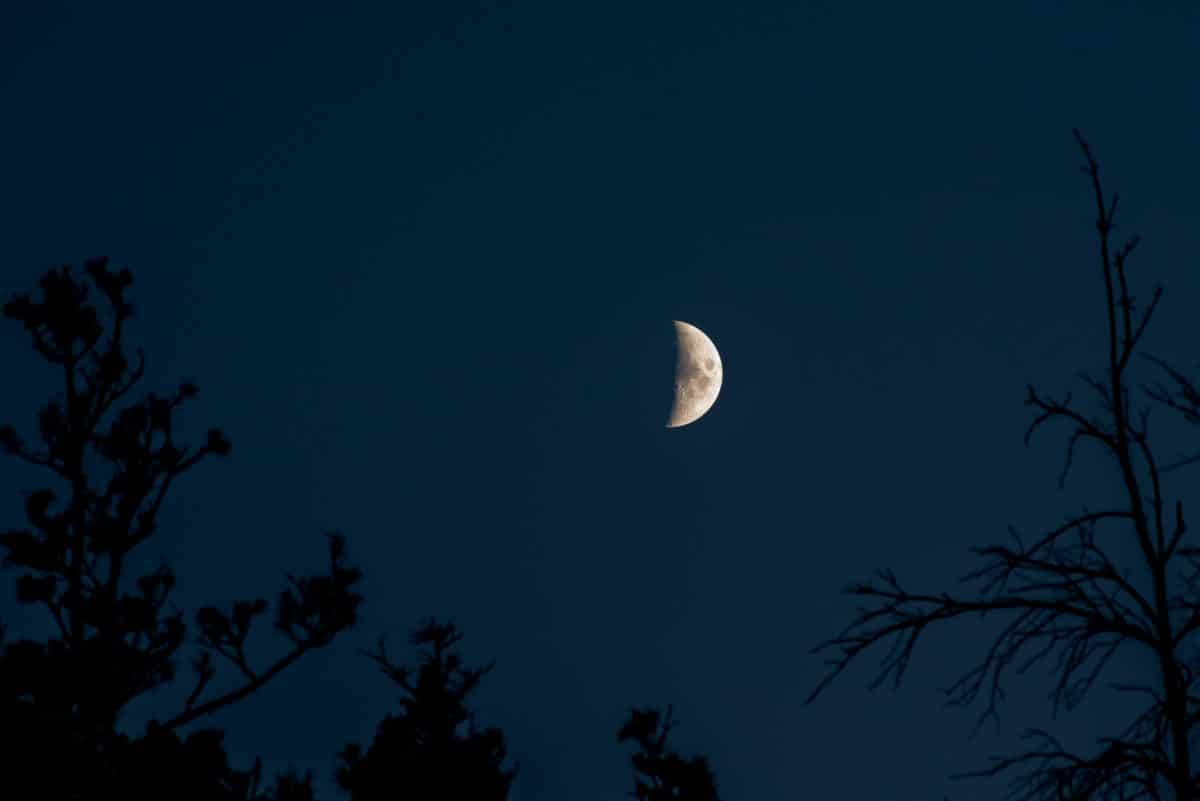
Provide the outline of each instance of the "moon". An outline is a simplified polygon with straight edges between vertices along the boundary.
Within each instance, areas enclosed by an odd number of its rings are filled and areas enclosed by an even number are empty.
[[[675,320],[674,324],[677,356],[674,384],[675,391],[673,404],[666,428],[677,428],[696,421],[710,409],[716,400],[722,384],[723,370],[719,353],[710,338],[698,328],[686,322]]]

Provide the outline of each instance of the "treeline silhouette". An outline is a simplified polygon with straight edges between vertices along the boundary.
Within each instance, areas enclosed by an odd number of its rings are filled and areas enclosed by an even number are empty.
[[[176,576],[168,564],[141,571],[134,553],[159,536],[159,513],[184,476],[199,465],[230,454],[231,442],[215,427],[199,442],[183,442],[177,434],[179,414],[197,395],[197,386],[185,382],[166,394],[142,391],[146,356],[127,344],[132,310],[130,270],[113,270],[104,258],[89,261],[80,276],[68,265],[47,271],[31,293],[17,294],[3,306],[4,318],[23,327],[36,355],[52,366],[62,382],[38,414],[35,438],[26,439],[11,425],[0,426],[0,450],[40,471],[49,485],[25,497],[25,526],[0,533],[0,556],[13,573],[18,603],[45,613],[49,634],[16,639],[0,624],[0,798],[64,801],[91,799],[210,801],[314,801],[313,776],[288,773],[265,780],[259,764],[232,766],[212,714],[245,700],[311,651],[325,647],[355,625],[363,598],[357,591],[362,572],[350,562],[345,536],[327,534],[327,568],[315,575],[289,576],[271,603],[263,596],[185,612],[172,610]],[[462,636],[454,624],[429,620],[412,635],[419,657],[414,666],[397,665],[388,657],[383,640],[369,657],[402,692],[398,710],[383,717],[369,745],[349,744],[330,761],[341,795],[354,801],[392,800],[505,801],[517,768],[509,765],[503,731],[478,726],[469,699],[491,667],[468,668],[455,650]],[[683,760],[669,748],[655,712],[634,709],[618,737],[636,741],[634,795],[645,800],[716,801],[715,782],[702,759]],[[123,715],[133,700],[171,684],[187,690],[179,706],[152,720],[138,733],[123,724]],[[250,658],[249,643],[263,637],[266,618],[285,647],[278,659],[261,665]]]

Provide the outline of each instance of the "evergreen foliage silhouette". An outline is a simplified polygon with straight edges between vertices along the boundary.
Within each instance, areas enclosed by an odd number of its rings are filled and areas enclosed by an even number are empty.
[[[1200,797],[1200,780],[1191,751],[1200,733],[1200,650],[1200,547],[1187,533],[1182,499],[1169,499],[1166,475],[1200,460],[1200,453],[1164,463],[1152,443],[1147,422],[1155,406],[1189,424],[1200,424],[1200,390],[1192,380],[1160,359],[1147,357],[1162,382],[1136,385],[1131,375],[1142,340],[1163,293],[1160,287],[1142,304],[1132,293],[1128,269],[1138,238],[1118,245],[1113,236],[1118,196],[1103,192],[1098,165],[1086,141],[1075,131],[1093,197],[1106,308],[1105,363],[1101,373],[1082,377],[1094,404],[1081,404],[1068,393],[1059,400],[1029,387],[1025,403],[1034,411],[1025,442],[1045,425],[1064,425],[1069,432],[1060,486],[1080,449],[1091,447],[1109,461],[1122,481],[1117,501],[1092,512],[1086,509],[1029,537],[1010,528],[1011,542],[974,549],[980,565],[963,578],[969,591],[910,590],[892,571],[878,571],[874,579],[847,590],[864,604],[844,631],[814,649],[827,655],[831,669],[809,697],[812,701],[865,652],[888,645],[872,686],[901,683],[921,635],[951,620],[988,618],[1006,621],[979,661],[946,689],[950,705],[982,704],[980,723],[997,715],[1008,679],[1042,662],[1050,667],[1055,683],[1051,698],[1054,711],[1072,709],[1086,701],[1118,649],[1136,649],[1153,660],[1153,676],[1138,684],[1113,687],[1139,701],[1140,709],[1122,729],[1099,733],[1091,752],[1072,750],[1047,730],[1028,731],[1027,749],[965,776],[1011,775],[1011,797],[1018,801],[1161,800],[1188,801]],[[1125,565],[1117,555],[1122,542],[1136,544],[1137,558]]]
[[[329,536],[327,573],[289,578],[274,607],[275,628],[288,640],[286,652],[263,667],[250,654],[250,630],[270,606],[265,599],[238,601],[225,611],[209,605],[195,612],[197,639],[190,644],[184,614],[170,604],[176,574],[165,564],[143,573],[133,552],[159,534],[158,515],[181,476],[212,457],[230,454],[230,441],[215,428],[196,446],[179,441],[177,419],[183,406],[198,395],[196,385],[185,382],[170,394],[135,394],[144,375],[144,354],[130,355],[125,339],[134,310],[127,296],[133,278],[128,270],[113,271],[101,258],[86,264],[86,278],[77,278],[69,266],[51,270],[40,279],[37,293],[15,295],[2,309],[5,317],[23,326],[37,354],[61,376],[61,389],[43,406],[38,417],[37,444],[28,443],[11,424],[0,427],[0,451],[42,470],[51,485],[29,493],[25,502],[27,526],[0,533],[4,567],[17,569],[16,594],[21,604],[47,611],[51,635],[6,642],[0,655],[0,740],[6,743],[7,783],[27,790],[12,797],[59,799],[304,799],[304,781],[282,777],[266,795],[258,790],[258,767],[240,771],[229,766],[219,730],[207,729],[180,736],[181,728],[249,696],[311,650],[325,646],[355,622],[361,598],[354,590],[361,573],[347,564],[344,538]],[[196,678],[180,708],[136,737],[121,728],[122,712],[133,699],[177,681],[178,661],[187,653]],[[221,664],[237,677],[231,690],[206,693]]]
[[[454,625],[429,621],[413,633],[412,643],[422,649],[416,669],[391,663],[382,640],[371,655],[384,674],[402,690],[400,713],[387,716],[379,726],[370,747],[365,751],[357,744],[348,745],[340,754],[335,779],[354,801],[461,799],[465,801],[505,801],[516,770],[505,768],[506,748],[504,735],[498,728],[478,728],[466,701],[492,667],[467,668],[454,649],[463,637]]]
[[[671,717],[672,709],[669,705],[664,713],[652,708],[635,708],[618,732],[618,742],[634,741],[638,748],[631,758],[634,774],[635,790],[630,794],[639,801],[719,801],[714,778],[705,757],[697,756],[685,759],[668,747],[669,734],[675,724]]]

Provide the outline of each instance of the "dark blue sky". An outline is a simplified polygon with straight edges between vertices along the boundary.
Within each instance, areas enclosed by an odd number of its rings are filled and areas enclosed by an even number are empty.
[[[275,592],[283,573],[319,565],[324,530],[342,529],[367,573],[361,626],[214,723],[226,727],[233,754],[312,769],[326,782],[336,749],[369,736],[396,694],[357,652],[385,633],[395,648],[424,616],[452,617],[465,631],[467,657],[498,662],[476,703],[483,723],[503,726],[521,768],[513,801],[615,799],[630,789],[626,755],[613,736],[630,705],[674,703],[682,748],[709,753],[728,800],[1000,798],[1000,784],[952,788],[945,775],[974,765],[1044,716],[1040,679],[1013,695],[1000,729],[967,741],[973,715],[940,710],[936,692],[985,642],[975,630],[944,631],[919,651],[911,683],[898,694],[866,693],[860,669],[810,708],[801,704],[822,671],[807,649],[842,626],[854,609],[838,590],[882,565],[939,589],[971,565],[965,549],[1103,502],[1110,483],[1086,465],[1063,493],[1055,490],[1060,440],[1022,447],[1027,380],[1058,393],[1078,369],[1096,365],[1103,311],[1088,190],[1070,129],[1082,128],[1123,199],[1122,231],[1144,235],[1139,275],[1168,289],[1148,347],[1185,364],[1195,360],[1200,244],[1200,13],[1167,2],[877,3],[460,3],[196,7],[42,3],[0,15],[0,293],[28,289],[45,268],[103,254],[132,269],[152,388],[193,377],[202,388],[188,423],[223,426],[235,444],[229,461],[203,466],[180,487],[151,553],[176,565],[182,606]],[[673,318],[708,331],[724,358],[726,382],[714,409],[694,426],[666,431]],[[0,419],[29,427],[52,382],[12,325],[0,338],[0,359],[31,379],[0,392]],[[35,475],[0,464],[0,526],[14,525]],[[1062,721],[1068,737],[1086,737],[1107,715],[1101,703]],[[167,693],[134,711],[151,716],[179,702]]]

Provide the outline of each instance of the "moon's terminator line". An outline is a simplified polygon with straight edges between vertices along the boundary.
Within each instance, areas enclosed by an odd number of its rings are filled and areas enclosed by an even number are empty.
[[[723,371],[719,354],[709,337],[697,327],[683,321],[673,321],[676,335],[676,363],[674,400],[666,427],[673,428],[686,425],[698,419],[708,411],[716,400],[722,383]]]

